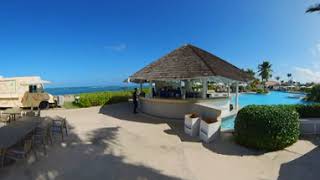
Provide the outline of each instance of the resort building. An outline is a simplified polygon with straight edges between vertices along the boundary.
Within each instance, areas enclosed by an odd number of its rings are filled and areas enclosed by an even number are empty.
[[[140,95],[140,108],[142,112],[153,115],[167,118],[182,119],[186,113],[195,112],[199,111],[199,105],[208,107],[216,110],[215,105],[225,102],[231,98],[231,88],[235,94],[235,102],[231,109],[238,109],[238,99],[239,85],[250,80],[248,75],[240,69],[224,60],[206,51],[192,45],[187,44],[173,51],[140,70],[129,77],[129,82],[139,83],[142,91],[142,83],[149,83],[150,87],[150,92],[144,97]],[[229,110],[229,104],[223,107]]]
[[[270,89],[275,90],[280,90],[281,86],[281,83],[280,83],[276,81],[267,81],[266,83],[265,81],[265,86]]]

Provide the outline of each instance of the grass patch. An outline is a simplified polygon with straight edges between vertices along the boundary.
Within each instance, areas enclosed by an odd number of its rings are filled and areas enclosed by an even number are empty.
[[[77,104],[81,107],[101,106],[108,104],[111,104],[123,102],[127,102],[128,100],[132,95],[132,91],[112,91],[107,92],[103,92],[91,93],[80,94],[79,104],[78,102]]]
[[[83,108],[95,106],[101,106],[111,104],[119,103],[124,102],[128,102],[128,99],[132,97],[133,91],[134,90],[123,90],[121,91],[108,91],[102,92],[88,93],[84,93],[79,95],[80,98],[78,102],[77,103],[73,103],[77,108],[79,107]],[[149,89],[143,89],[143,92],[147,94],[148,92],[149,94]],[[71,106],[72,107],[70,104],[69,107]]]
[[[73,102],[65,102],[63,106],[63,108],[68,109],[74,109],[79,108],[81,107]]]

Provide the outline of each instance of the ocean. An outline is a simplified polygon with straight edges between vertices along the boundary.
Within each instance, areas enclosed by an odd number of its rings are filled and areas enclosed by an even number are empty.
[[[114,91],[127,90],[131,90],[135,88],[137,86],[88,86],[86,87],[65,87],[49,88],[45,88],[45,91],[53,95],[68,95],[86,93],[100,92],[107,91]]]

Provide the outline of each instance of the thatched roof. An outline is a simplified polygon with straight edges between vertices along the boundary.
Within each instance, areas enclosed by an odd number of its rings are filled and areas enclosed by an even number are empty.
[[[145,67],[129,77],[131,82],[142,82],[156,80],[180,80],[195,79],[205,77],[220,77],[238,81],[245,81],[249,80],[247,74],[235,66],[210,53],[192,45],[184,45]]]

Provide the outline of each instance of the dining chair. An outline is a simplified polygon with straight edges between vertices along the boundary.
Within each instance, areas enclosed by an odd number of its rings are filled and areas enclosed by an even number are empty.
[[[26,116],[31,117],[35,116],[37,114],[33,111],[27,111],[25,114]]]
[[[12,111],[15,113],[11,114],[12,118],[12,120],[15,120],[13,121],[17,120],[22,117],[23,113],[22,109],[19,107],[14,107],[13,106]]]
[[[10,115],[5,114],[1,114],[0,119],[1,122],[5,124],[11,123],[10,122]]]
[[[7,158],[15,160],[15,161],[20,160],[26,159],[29,154],[33,151],[35,156],[36,157],[37,157],[36,153],[33,148],[34,137],[35,136],[31,135],[27,137],[26,137],[23,142],[22,144],[17,144],[10,148],[5,152],[5,158]]]
[[[5,154],[5,150],[4,149],[0,149],[0,159],[1,163],[0,161],[0,167],[3,168],[4,166]]]
[[[45,125],[47,126],[39,126],[35,128],[33,136],[34,136],[34,143],[35,148],[41,146],[43,149],[44,154],[46,155],[47,153],[46,149],[46,145],[47,145],[50,139],[52,145],[52,140],[50,135],[49,133],[50,129],[49,125]]]
[[[63,118],[58,116],[52,119],[51,131],[51,134],[60,134],[62,139],[63,142],[64,140],[64,130],[66,134],[68,137],[68,129],[67,125],[66,118]]]
[[[39,108],[36,115],[39,117],[41,117],[41,109]]]

